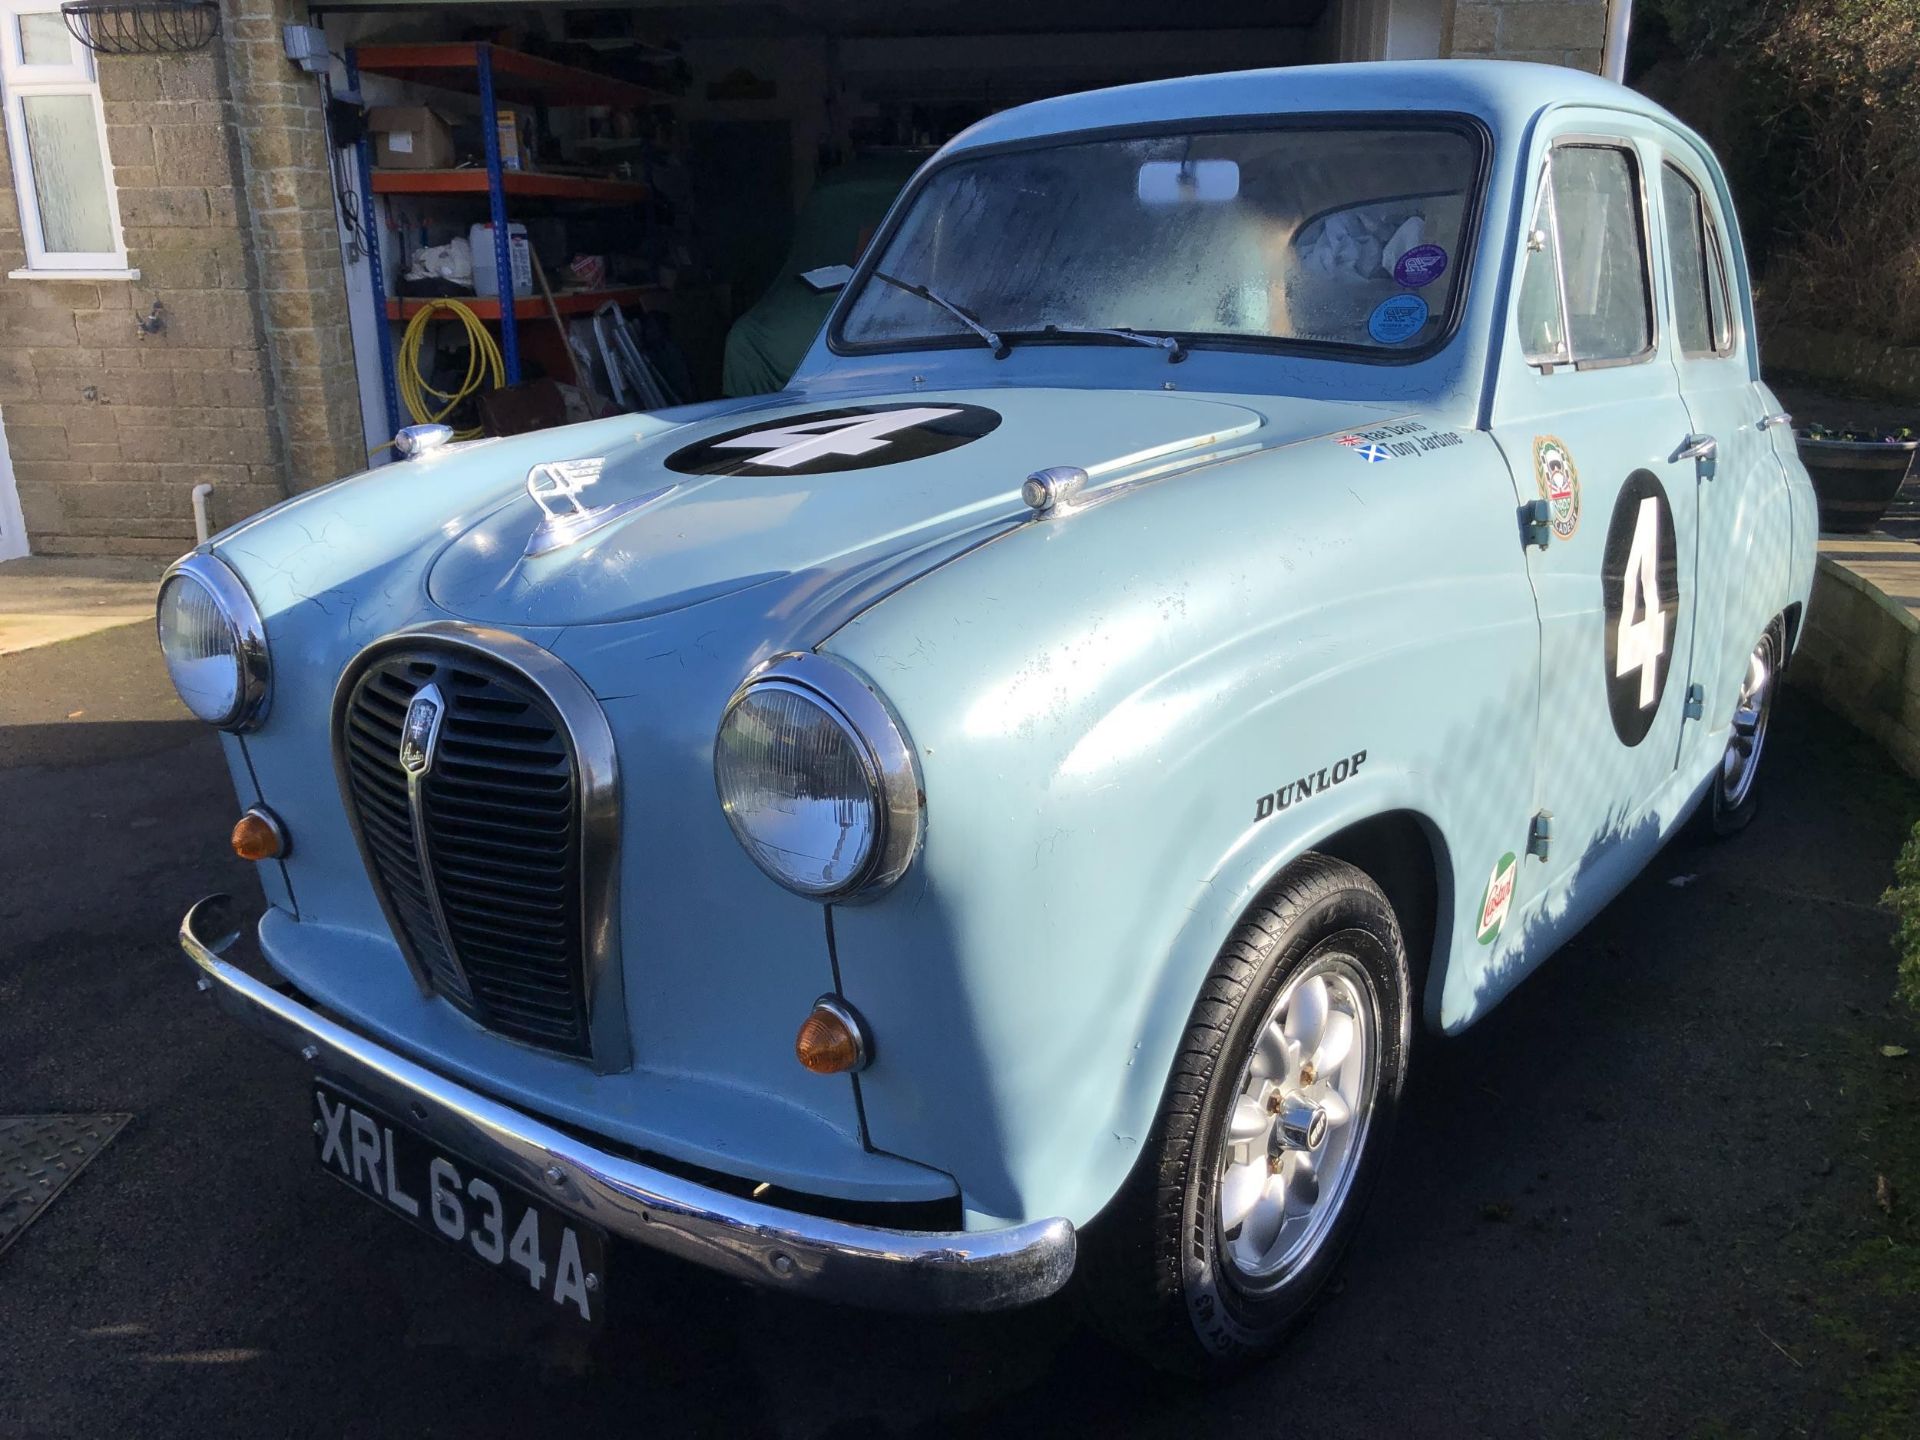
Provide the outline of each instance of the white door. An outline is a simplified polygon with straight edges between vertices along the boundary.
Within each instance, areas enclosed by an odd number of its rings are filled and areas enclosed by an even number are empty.
[[[15,478],[3,427],[0,423],[0,562],[28,554],[28,547],[23,515],[18,500]]]

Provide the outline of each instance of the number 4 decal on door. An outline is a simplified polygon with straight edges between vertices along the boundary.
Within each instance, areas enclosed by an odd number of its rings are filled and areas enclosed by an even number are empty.
[[[1625,593],[1616,626],[1615,679],[1624,679],[1637,671],[1639,676],[1639,707],[1644,710],[1656,704],[1660,691],[1659,661],[1666,653],[1667,617],[1661,610],[1661,594],[1658,577],[1660,501],[1649,495],[1639,502],[1624,578]]]
[[[1656,477],[1644,470],[1634,472],[1623,485],[1613,509],[1602,567],[1605,646],[1605,681],[1611,719],[1619,739],[1628,746],[1638,745],[1650,731],[1663,697],[1679,610],[1678,558],[1672,515],[1666,492]]]

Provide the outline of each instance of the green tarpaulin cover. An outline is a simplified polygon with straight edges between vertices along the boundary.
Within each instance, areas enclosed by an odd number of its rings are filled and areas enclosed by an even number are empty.
[[[792,244],[777,278],[761,298],[735,322],[726,339],[722,388],[727,396],[753,395],[780,390],[809,350],[837,296],[815,293],[797,278],[801,273],[825,265],[855,263],[862,240],[868,238],[923,157],[887,157],[859,159],[821,176],[800,210]]]

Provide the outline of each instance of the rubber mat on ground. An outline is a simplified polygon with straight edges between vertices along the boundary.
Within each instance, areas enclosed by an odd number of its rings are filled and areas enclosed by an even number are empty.
[[[51,1203],[73,1179],[118,1133],[131,1117],[126,1114],[56,1115],[0,1116],[0,1255]]]

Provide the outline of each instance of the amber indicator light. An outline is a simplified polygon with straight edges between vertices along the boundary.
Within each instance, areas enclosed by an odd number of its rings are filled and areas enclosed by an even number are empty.
[[[860,1069],[867,1059],[867,1046],[857,1017],[841,1003],[822,998],[805,1018],[796,1036],[795,1051],[799,1062],[810,1071],[820,1074],[836,1074]]]
[[[284,854],[286,847],[283,833],[277,821],[263,809],[255,808],[243,815],[233,828],[231,835],[231,847],[238,858],[255,862],[278,858]]]

